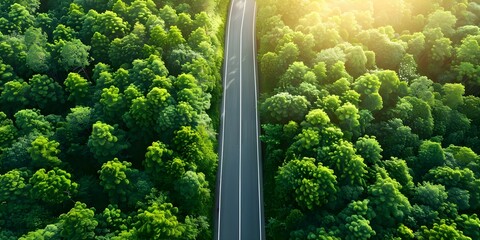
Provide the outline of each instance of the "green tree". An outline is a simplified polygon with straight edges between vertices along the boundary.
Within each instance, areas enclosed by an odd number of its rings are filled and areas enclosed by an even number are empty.
[[[413,201],[417,202],[417,203],[425,205],[435,210],[439,209],[443,203],[447,200],[448,194],[443,185],[432,184],[428,182],[423,182],[416,187],[414,192]]]
[[[26,29],[33,25],[33,22],[34,18],[27,9],[26,7],[17,3],[13,3],[8,10],[7,19],[11,20],[1,28],[2,32],[11,34],[15,32],[19,33],[23,33]]]
[[[54,140],[51,141],[47,138],[43,136],[39,136],[31,143],[31,147],[27,149],[27,150],[30,155],[32,159],[32,164],[36,167],[54,167],[58,166],[63,162],[57,157],[60,152],[58,148],[60,144]]]
[[[418,157],[415,162],[412,166],[416,174],[416,177],[419,178],[429,171],[431,169],[438,166],[442,166],[445,162],[445,154],[440,144],[436,142],[432,142],[427,140],[428,141],[423,141],[421,145],[420,145]]]
[[[359,123],[360,116],[358,112],[358,108],[354,105],[348,102],[347,102],[337,109],[336,108],[335,114],[339,120],[339,124],[342,129],[348,138],[350,138],[353,136],[357,135],[359,132],[360,121]]]
[[[27,171],[18,169],[15,169],[0,175],[0,184],[1,182],[0,189],[1,189],[0,198],[3,202],[7,203],[11,203],[23,200],[28,197],[28,192],[31,187],[27,180],[30,174],[32,174]]]
[[[178,155],[182,159],[189,163],[189,164],[193,164],[198,167],[198,171],[206,174],[208,180],[213,180],[212,178],[215,173],[215,165],[217,158],[214,148],[211,142],[211,138],[207,134],[205,128],[200,126],[196,129],[192,129],[192,127],[188,126],[182,126],[179,130],[174,133],[172,148]]]
[[[449,11],[440,10],[436,10],[436,11],[429,15],[428,18],[425,28],[440,28],[443,34],[448,37],[452,36],[455,32],[454,28],[457,21],[457,18]]]
[[[456,61],[459,63],[470,63],[474,65],[479,65],[480,63],[480,48],[478,34],[474,35],[469,35],[462,39],[461,44],[457,47],[455,48],[456,56]]]
[[[125,100],[122,94],[118,88],[114,86],[110,86],[109,88],[104,88],[101,93],[100,100],[95,104],[94,108],[96,115],[100,117],[104,122],[113,124],[114,123],[120,123],[121,118],[123,114],[127,108]]]
[[[302,120],[307,112],[310,105],[304,96],[294,96],[288,93],[284,92],[283,93],[279,93],[267,99],[262,103],[261,102],[260,110],[262,114],[268,121],[276,123],[285,123],[291,120],[299,122]]]
[[[362,239],[369,239],[377,233],[372,229],[370,225],[370,221],[366,219],[361,216],[356,215],[352,215],[352,216],[347,217],[347,223],[345,224],[345,228],[347,229],[349,234],[347,234],[345,239],[347,240]]]
[[[387,70],[382,70],[384,71],[379,71],[375,73],[381,83],[381,85],[378,91],[382,99],[385,106],[392,106],[396,103],[398,96],[399,98],[400,93],[399,89],[401,84],[399,77],[395,71]]]
[[[368,192],[371,206],[376,215],[372,220],[373,224],[377,228],[388,227],[392,227],[401,222],[407,217],[411,210],[411,206],[409,200],[399,191],[402,187],[397,181],[389,177],[382,169],[376,176],[377,177],[376,182],[368,187]]]
[[[98,121],[93,124],[91,134],[88,140],[88,146],[90,150],[98,161],[103,162],[107,161],[117,155],[123,150],[127,148],[128,145],[125,141],[123,134],[120,132],[115,130],[115,127],[105,123]]]
[[[43,239],[47,239],[51,240],[58,239],[60,230],[59,229],[57,224],[49,224],[43,229],[38,229],[34,231],[29,232],[18,239],[21,240],[32,240]]]
[[[87,105],[90,99],[91,93],[91,83],[77,73],[69,73],[65,81],[64,80],[65,90],[70,93],[68,100],[73,101],[78,105]]]
[[[44,73],[49,71],[50,67],[51,56],[49,52],[43,47],[36,44],[33,44],[33,45],[29,47],[26,57],[26,63],[29,68],[35,72]]]
[[[143,43],[142,45],[141,40],[137,35],[131,33],[126,36],[122,38],[116,38],[111,42],[108,54],[109,59],[113,67],[119,67],[122,65],[126,64],[128,67],[135,59],[139,59],[143,57],[142,53],[142,49]]]
[[[71,28],[62,24],[59,24],[55,29],[52,34],[53,34],[53,40],[56,41],[61,41],[59,40],[65,41],[69,41],[74,40],[77,34],[74,29]]]
[[[411,128],[412,132],[416,133],[420,138],[425,139],[432,135],[434,126],[434,122],[431,111],[431,107],[424,100],[414,97],[407,96],[400,99],[397,103],[396,107],[392,111],[392,116],[403,119],[405,124]]]
[[[314,109],[309,111],[307,115],[305,117],[305,121],[301,123],[303,127],[311,127],[319,129],[329,126],[330,122],[330,119],[327,113],[321,109]]]
[[[315,164],[315,159],[311,158],[303,158],[302,160],[296,159],[290,161],[284,164],[279,170],[275,179],[277,191],[286,200],[294,200],[299,207],[310,209],[320,207],[329,202],[335,199],[335,194],[337,191],[337,185],[336,177],[331,169],[322,165],[321,163]]]
[[[72,198],[76,193],[79,185],[71,180],[71,174],[61,169],[55,168],[47,172],[46,170],[42,168],[34,173],[29,182],[32,187],[30,191],[32,197],[43,201],[50,204],[59,204],[67,200]]]
[[[455,109],[459,106],[463,104],[463,96],[465,92],[465,86],[461,84],[455,83],[445,83],[447,84],[443,85],[443,90],[445,94],[443,98],[443,103],[453,109]]]
[[[381,166],[387,171],[390,177],[398,182],[402,187],[401,192],[406,195],[410,194],[414,187],[413,178],[410,174],[411,170],[408,166],[406,161],[398,158],[393,157],[389,160],[388,160],[381,162]]]
[[[60,229],[60,235],[64,238],[75,240],[82,239],[92,239],[95,235],[94,230],[98,224],[98,222],[94,216],[95,212],[95,208],[87,208],[86,203],[76,202],[74,207],[67,213],[62,214],[59,218]]]
[[[120,38],[124,37],[126,33],[128,28],[126,24],[121,17],[120,17],[114,12],[107,10],[97,16],[95,25],[92,31],[97,32],[102,35],[107,37],[110,41],[116,38]]]
[[[91,47],[84,44],[78,39],[74,39],[74,40],[66,42],[61,49],[60,54],[60,58],[58,59],[59,63],[63,68],[65,70],[69,70],[78,68],[82,69],[89,65],[90,60],[89,55],[89,51]]]
[[[364,160],[361,156],[356,154],[356,150],[353,145],[353,144],[347,141],[341,140],[337,142],[332,144],[328,153],[325,160],[321,160],[327,163],[325,164],[334,170],[339,179],[339,183],[346,185],[350,185],[354,186],[356,185],[361,186],[365,186],[365,174],[367,173],[366,166]]]
[[[175,182],[175,190],[178,194],[178,198],[179,206],[182,206],[184,210],[190,214],[206,215],[211,210],[209,206],[212,204],[211,200],[211,196],[208,182],[206,180],[204,174],[200,172],[198,173],[191,171],[187,171],[182,177]]]
[[[366,66],[367,62],[367,58],[362,47],[358,46],[352,46],[346,50],[346,59],[345,66],[347,71],[354,77],[358,77],[362,75],[367,71]]]
[[[288,149],[287,154],[288,157],[301,157],[299,156],[308,157],[315,157],[317,153],[317,148],[320,147],[320,135],[317,129],[308,128],[306,129],[302,129],[302,132],[295,136],[294,141]]]
[[[8,114],[12,114],[16,112],[21,109],[24,109],[30,102],[29,100],[30,86],[28,83],[21,80],[16,80],[7,82],[3,86],[3,90],[0,96],[0,102],[4,111]]]
[[[59,103],[64,103],[65,99],[64,98],[64,92],[62,87],[56,82],[52,79],[45,75],[41,75],[37,74],[32,77],[29,82],[30,84],[30,95],[29,93],[31,99],[40,109],[44,109],[46,111],[52,111],[49,109],[54,109],[59,107],[53,107]]]
[[[7,116],[4,112],[0,112],[0,149],[3,149],[9,146],[16,138],[17,134],[17,130],[13,123],[13,121],[7,117]]]
[[[117,157],[112,160],[104,163],[99,171],[100,184],[109,195],[111,202],[116,203],[121,203],[126,202],[127,196],[130,192],[131,184],[129,177],[132,171],[131,169],[132,163],[124,161],[120,162]]]
[[[175,215],[178,213],[178,208],[174,207],[171,203],[164,203],[154,202],[144,210],[139,210],[137,217],[137,221],[134,223],[137,236],[141,239],[171,239],[180,238],[185,231],[185,227],[180,223]]]
[[[379,90],[382,84],[378,76],[370,74],[366,74],[356,79],[354,85],[354,90],[361,94],[361,102],[360,106],[371,111],[380,110],[383,108],[383,102],[382,98],[379,93]]]
[[[174,158],[172,150],[168,149],[164,143],[160,142],[153,142],[152,145],[147,148],[147,152],[145,155],[145,159],[143,163],[146,169],[146,172],[152,177],[154,177],[154,181],[164,186],[171,187],[174,181],[180,178],[185,172],[186,163],[178,158]],[[162,176],[160,177],[155,177],[153,176]]]
[[[465,236],[462,231],[458,230],[455,223],[451,224],[449,224],[443,219],[438,223],[434,223],[432,228],[427,228],[426,226],[422,226],[422,228],[416,233],[416,237],[421,240],[426,239],[442,239],[440,238],[448,239],[471,240],[472,238]]]
[[[116,205],[109,204],[102,213],[98,214],[96,217],[98,224],[95,230],[96,235],[114,236],[118,234],[123,229],[127,228],[126,214]]]
[[[108,57],[108,52],[110,45],[110,40],[104,35],[98,32],[95,32],[91,40],[91,56],[96,62],[100,62],[109,63],[110,61]]]
[[[383,150],[379,143],[377,141],[375,136],[371,136],[365,135],[367,136],[361,137],[357,140],[355,144],[355,148],[358,154],[362,156],[368,166],[373,166],[374,164],[378,164],[381,161],[382,157],[381,153]]]
[[[15,119],[15,125],[17,126],[20,135],[27,135],[32,133],[41,134],[49,137],[52,133],[53,127],[38,110],[25,109],[19,111],[14,115]]]
[[[279,83],[280,86],[285,87],[289,85],[296,87],[298,87],[303,81],[305,75],[310,69],[302,62],[295,62],[290,65],[289,66],[285,73],[281,76]]]
[[[458,216],[455,220],[460,231],[461,229],[465,235],[472,238],[473,239],[480,237],[480,220],[476,214],[469,215],[465,214],[461,214],[463,215]]]

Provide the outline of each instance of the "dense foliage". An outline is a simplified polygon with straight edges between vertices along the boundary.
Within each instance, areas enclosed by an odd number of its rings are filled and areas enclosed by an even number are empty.
[[[480,84],[480,2],[471,0],[388,0],[325,0],[321,1],[261,0],[257,16],[258,54],[262,95],[260,105],[264,162],[265,208],[267,236],[271,239],[479,239],[480,225],[478,214],[480,210]]]
[[[213,226],[213,202],[217,161],[215,132],[218,127],[218,110],[221,88],[220,70],[223,56],[223,27],[227,1],[136,0],[1,0],[0,5],[0,239],[211,239]]]

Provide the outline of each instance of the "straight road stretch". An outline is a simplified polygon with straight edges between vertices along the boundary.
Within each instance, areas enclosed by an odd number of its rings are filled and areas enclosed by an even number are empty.
[[[258,90],[256,62],[255,25],[256,4],[254,0],[231,0],[226,30],[225,57],[223,79],[223,99],[221,117],[219,160],[219,168],[217,176],[215,231],[215,240],[248,240],[265,239],[263,211],[262,180],[262,172],[260,158],[259,127],[259,121],[257,108]]]

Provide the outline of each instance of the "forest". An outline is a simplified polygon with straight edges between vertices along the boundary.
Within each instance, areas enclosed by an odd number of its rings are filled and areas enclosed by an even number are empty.
[[[259,105],[262,131],[266,235],[268,239],[330,239],[480,239],[480,117],[480,1],[476,0],[277,0],[258,0],[257,35],[261,93]]]
[[[217,162],[217,141],[216,132],[219,126],[219,107],[221,96],[221,70],[223,58],[224,24],[227,12],[227,1],[207,0],[1,0],[0,5],[0,240],[83,239],[213,239],[213,211]]]

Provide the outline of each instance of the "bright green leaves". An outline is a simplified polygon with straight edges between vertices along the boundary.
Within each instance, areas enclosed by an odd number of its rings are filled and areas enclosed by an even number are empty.
[[[14,202],[23,199],[28,195],[28,190],[31,188],[27,180],[30,174],[26,171],[22,171],[16,168],[16,170],[12,170],[0,176],[0,201],[5,202]]]
[[[116,157],[114,159],[103,164],[100,170],[98,171],[100,180],[100,184],[109,195],[111,200],[116,203],[121,202],[125,202],[130,189],[130,184],[129,175],[132,171],[130,168],[132,164],[126,161],[120,162]]]
[[[95,235],[94,231],[98,223],[94,216],[95,212],[95,208],[87,208],[86,204],[80,202],[76,202],[74,207],[67,213],[60,215],[60,227],[61,229],[60,234],[63,238],[75,240],[88,239],[92,239]]]
[[[316,157],[317,148],[320,146],[320,136],[319,132],[314,129],[303,129],[302,132],[297,135],[294,139],[294,143],[290,147],[287,152],[289,157],[298,156]]]
[[[271,97],[266,100],[261,105],[261,112],[263,116],[273,122],[278,123],[285,123],[290,120],[293,120],[299,122],[301,121],[307,112],[310,104],[305,97],[301,96],[294,96],[288,93],[284,92],[283,93],[279,93]]]
[[[58,228],[58,225],[54,224],[49,224],[43,229],[39,229],[35,231],[28,232],[28,233],[19,238],[19,240],[28,240],[47,239],[55,239],[60,231]]]
[[[7,82],[3,86],[3,90],[0,96],[0,102],[4,111],[10,113],[14,113],[19,110],[27,106],[30,102],[29,97],[30,89],[30,85],[22,80],[17,80]]]
[[[84,105],[89,102],[90,94],[90,87],[91,83],[77,73],[69,73],[65,81],[64,80],[65,90],[69,92],[70,92],[70,94],[68,98],[68,100],[73,101],[78,104],[80,105]]]
[[[445,105],[451,107],[449,108],[455,109],[459,106],[463,104],[463,96],[465,93],[465,86],[461,84],[455,83],[452,84],[448,83],[443,86],[443,90],[445,94],[443,100],[443,101]]]
[[[347,139],[359,133],[360,121],[359,123],[360,116],[358,112],[358,108],[354,105],[348,102],[336,109],[335,114],[339,120],[339,124],[346,135],[347,133]]]
[[[456,48],[456,57],[458,62],[461,63],[468,63],[472,64],[476,66],[480,65],[480,50],[479,37],[474,35],[470,35],[463,39],[461,45]]]
[[[111,159],[118,154],[123,150],[127,148],[128,144],[124,140],[122,133],[115,131],[115,127],[98,121],[94,125],[93,123],[92,132],[88,141],[88,146],[91,152],[94,154],[95,158],[101,162],[108,161],[106,160]]]
[[[334,143],[330,147],[330,151],[327,158],[325,161],[327,166],[334,170],[336,174],[339,178],[339,182],[343,184],[355,185],[364,186],[365,184],[364,176],[366,172],[366,166],[362,157],[356,154],[356,150],[350,142],[341,140],[340,142]]]
[[[388,176],[383,176],[379,173],[377,173],[377,178],[374,184],[368,187],[369,199],[376,216],[373,220],[377,226],[393,226],[398,223],[403,221],[403,219],[407,217],[411,209],[410,201],[399,191],[402,186],[396,181]]]
[[[50,204],[59,204],[71,198],[77,192],[78,184],[71,181],[71,174],[61,169],[56,168],[47,172],[45,169],[41,169],[35,172],[29,181],[32,187],[30,192],[33,198],[38,199]]]
[[[421,240],[432,239],[450,239],[467,240],[471,240],[472,238],[465,236],[462,231],[458,230],[455,223],[451,224],[449,224],[444,220],[443,220],[439,222],[441,223],[434,223],[432,228],[430,228],[430,229],[425,226],[422,227],[420,232],[417,234],[417,238]]]
[[[153,142],[152,145],[147,148],[147,152],[145,156],[144,166],[146,167],[148,173],[152,176],[161,176],[162,179],[156,178],[160,182],[164,184],[172,184],[174,180],[180,178],[185,171],[185,163],[180,159],[172,157],[172,150],[168,149],[166,145],[160,142]]]
[[[360,106],[365,109],[367,109],[371,111],[380,110],[383,108],[383,103],[382,98],[379,93],[380,86],[382,85],[377,75],[367,74],[356,79],[354,85],[354,90],[361,94],[361,102]]]
[[[58,148],[60,144],[56,141],[53,140],[51,141],[47,138],[43,136],[39,136],[31,143],[31,147],[27,149],[27,150],[31,157],[33,162],[32,162],[34,166],[41,167],[54,167],[59,166],[62,162],[57,155],[61,152]]]
[[[345,227],[348,231],[350,234],[346,235],[346,240],[352,240],[361,239],[365,240],[370,239],[373,235],[377,234],[376,233],[372,228],[370,225],[370,221],[366,219],[361,216],[355,215],[346,218],[347,222],[345,226]]]
[[[17,130],[14,125],[12,120],[8,118],[6,114],[4,112],[0,112],[0,149],[2,149],[8,146],[15,138],[17,134]]]
[[[20,135],[27,135],[31,133],[38,133],[47,136],[51,135],[52,128],[51,124],[45,119],[45,116],[41,115],[39,110],[24,109],[19,111],[14,115],[15,119],[15,124],[19,130]]]
[[[277,187],[277,190],[282,197],[288,199],[293,197],[295,201],[300,207],[310,209],[322,206],[330,201],[335,199],[335,194],[337,191],[337,185],[336,177],[331,169],[320,164],[316,165],[314,159],[310,158],[304,158],[301,160],[295,159],[288,162],[280,168],[275,179]]]
[[[99,33],[107,37],[111,40],[125,36],[127,29],[127,23],[124,22],[122,18],[121,18],[115,13],[111,11],[106,11],[98,15],[96,19],[96,23],[94,26],[93,30],[95,34]]]
[[[330,119],[328,115],[321,109],[314,109],[309,112],[305,117],[305,122],[302,123],[302,125],[315,128],[320,129],[329,125],[330,123]]]
[[[114,123],[119,123],[123,114],[127,108],[126,103],[123,96],[120,92],[119,88],[113,86],[108,87],[110,88],[104,88],[102,91],[99,102],[95,105],[95,109],[98,115],[100,115],[105,122]]]
[[[135,225],[137,234],[140,239],[174,239],[178,238],[182,235],[186,228],[180,223],[175,215],[179,210],[170,203],[164,203],[154,202],[146,209],[141,211],[137,216],[137,221]]]
[[[177,153],[179,157],[185,161],[190,165],[194,165],[198,168],[197,171],[202,172],[210,176],[214,174],[215,170],[214,169],[217,158],[214,148],[210,142],[208,141],[209,137],[207,133],[203,127],[199,127],[198,129],[194,129],[189,126],[184,126],[180,128],[180,130],[176,131],[173,139],[173,143],[172,148]]]
[[[4,17],[0,18],[0,22],[2,22],[2,27],[0,27],[0,32],[11,34],[15,32],[22,33],[29,27],[33,25],[33,17],[27,9],[26,7],[17,3],[13,3],[8,10],[8,14],[6,14],[7,19],[3,18]]]

